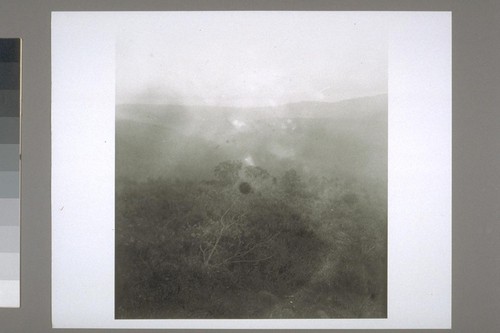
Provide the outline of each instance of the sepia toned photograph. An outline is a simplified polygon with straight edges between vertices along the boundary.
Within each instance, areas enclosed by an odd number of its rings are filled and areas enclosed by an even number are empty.
[[[172,15],[129,22],[117,31],[115,50],[115,319],[262,319],[387,318],[388,90],[388,39],[386,21],[380,16],[351,12],[200,12],[187,15]]]

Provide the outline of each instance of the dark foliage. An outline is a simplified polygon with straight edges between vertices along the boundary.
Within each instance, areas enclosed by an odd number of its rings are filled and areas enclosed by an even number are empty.
[[[305,180],[293,169],[274,177],[262,168],[245,166],[240,161],[225,161],[215,167],[213,180],[194,182],[157,179],[144,182],[134,182],[117,178],[116,192],[116,318],[307,318],[386,317],[386,195],[378,190],[379,186],[336,179],[316,179]]]

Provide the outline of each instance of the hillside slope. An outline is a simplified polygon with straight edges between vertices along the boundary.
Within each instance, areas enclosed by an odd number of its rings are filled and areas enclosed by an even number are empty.
[[[322,176],[347,175],[385,180],[387,169],[387,95],[380,95],[343,101],[335,103],[303,102],[274,107],[244,108],[167,105],[118,105],[116,109],[116,173],[118,177],[125,177],[139,180],[160,177],[186,179],[204,179],[211,178],[213,167],[223,160],[240,160],[263,167],[272,173],[294,168],[306,176]]]

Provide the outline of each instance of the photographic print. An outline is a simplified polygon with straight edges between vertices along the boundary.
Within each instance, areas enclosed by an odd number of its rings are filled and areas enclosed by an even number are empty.
[[[387,318],[388,40],[386,21],[380,17],[351,13],[342,14],[295,12],[227,12],[223,13],[202,13],[141,22],[132,28],[122,27],[116,36],[115,180],[115,319],[236,319]]]
[[[451,324],[451,12],[255,11],[170,11],[166,12],[53,12],[51,21],[52,97],[51,125],[52,141],[51,190],[52,210],[52,322],[54,328],[193,329],[410,329],[449,328]]]

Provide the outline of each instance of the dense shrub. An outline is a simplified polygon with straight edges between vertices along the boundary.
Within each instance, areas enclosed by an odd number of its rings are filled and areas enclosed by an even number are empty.
[[[176,181],[161,179],[139,182],[117,179],[116,192],[116,317],[121,318],[256,318],[279,317],[384,317],[386,313],[386,216],[385,199],[367,184],[327,179],[306,181],[293,169],[276,178],[260,167],[245,167],[239,161],[225,161],[215,168],[214,179],[200,182]]]

